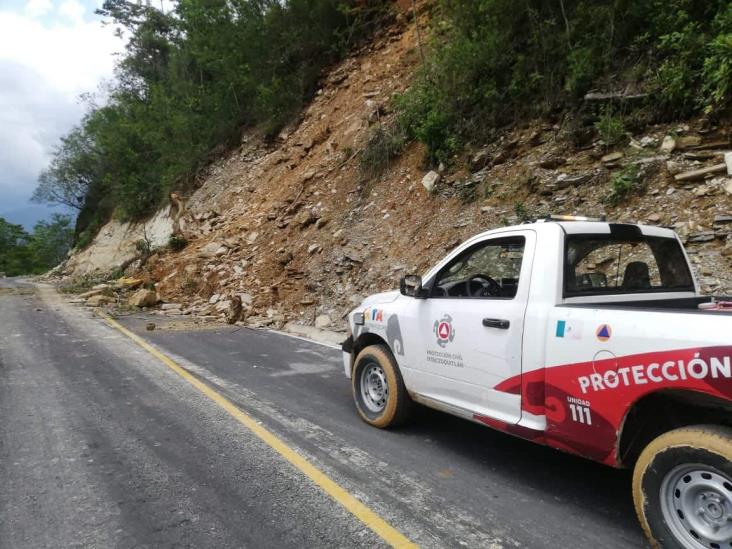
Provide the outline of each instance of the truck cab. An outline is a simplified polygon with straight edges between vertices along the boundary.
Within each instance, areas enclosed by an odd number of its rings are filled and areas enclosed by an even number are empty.
[[[351,379],[356,408],[363,419],[376,427],[391,427],[405,420],[412,405],[418,403],[522,437],[617,467],[634,465],[655,436],[701,420],[726,428],[732,421],[732,313],[721,303],[701,295],[678,235],[666,228],[580,219],[546,221],[498,229],[480,233],[459,246],[422,276],[408,275],[400,281],[400,290],[371,296],[349,314],[350,337],[343,345],[345,375]],[[654,415],[669,410],[681,419],[660,422]],[[730,542],[732,538],[732,488],[729,495]]]

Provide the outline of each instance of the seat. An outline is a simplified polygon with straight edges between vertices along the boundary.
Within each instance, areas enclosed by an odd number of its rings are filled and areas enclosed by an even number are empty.
[[[646,263],[639,261],[629,262],[625,269],[622,287],[623,289],[632,290],[646,289],[651,288],[649,268]]]

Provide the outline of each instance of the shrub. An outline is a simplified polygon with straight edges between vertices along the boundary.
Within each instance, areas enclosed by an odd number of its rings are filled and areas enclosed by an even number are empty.
[[[643,186],[641,178],[641,169],[636,165],[629,165],[622,170],[616,173],[612,178],[610,182],[610,190],[608,194],[605,198],[605,202],[612,206],[616,206],[631,194],[638,193],[643,190]]]
[[[168,247],[173,251],[178,252],[184,249],[188,244],[188,240],[184,237],[180,235],[171,234],[168,241]]]
[[[151,244],[149,240],[145,239],[140,239],[135,242],[135,248],[138,253],[144,256],[149,256],[151,253]]]
[[[622,117],[613,113],[612,108],[606,108],[600,117],[594,125],[606,147],[612,147],[621,144],[626,138],[625,128]]]
[[[380,125],[371,133],[366,146],[361,154],[359,165],[361,172],[369,178],[372,178],[381,175],[392,161],[401,153],[406,143],[406,139],[403,133],[398,126],[394,126],[387,128]]]
[[[523,223],[529,221],[530,217],[528,212],[523,202],[517,202],[514,206],[514,212],[518,218],[519,222]]]

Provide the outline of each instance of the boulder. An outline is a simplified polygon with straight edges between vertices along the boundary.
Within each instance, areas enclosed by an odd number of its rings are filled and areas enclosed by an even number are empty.
[[[295,216],[294,220],[302,229],[314,223],[318,220],[318,216],[309,208],[304,208]]]
[[[676,175],[682,172],[683,170],[683,166],[677,162],[675,162],[671,160],[670,160],[666,162],[666,166],[667,172],[671,175]]]
[[[661,152],[668,153],[673,152],[676,148],[676,139],[672,136],[666,135],[663,140],[660,148]]]
[[[86,300],[85,305],[93,307],[99,307],[108,303],[115,302],[115,298],[105,295],[101,294],[97,294],[90,297]]]
[[[143,307],[151,307],[156,305],[158,301],[158,297],[156,292],[151,290],[145,289],[140,289],[131,296],[128,301],[129,305],[142,308]]]
[[[278,263],[282,265],[286,265],[293,260],[293,253],[283,248],[279,248],[275,253]]]
[[[239,320],[243,311],[242,300],[240,296],[235,295],[229,299],[227,308],[225,311],[225,319],[228,324],[233,324]]]
[[[107,290],[102,288],[103,289],[93,289],[83,293],[79,294],[79,298],[84,300],[92,297],[95,296],[104,294]]]
[[[687,149],[698,146],[702,144],[702,138],[698,136],[684,136],[676,139],[676,148],[681,149]]]
[[[423,177],[422,182],[423,187],[427,190],[428,194],[432,192],[440,179],[440,174],[435,171],[430,171]]]
[[[143,284],[143,280],[135,278],[129,277],[122,277],[116,281],[116,287],[120,289],[135,289]]]
[[[592,178],[591,174],[576,174],[570,175],[564,174],[560,174],[557,178],[555,184],[557,189],[563,189],[572,186],[579,186],[583,184],[588,182]]]
[[[200,248],[198,252],[198,256],[204,258],[213,258],[217,256],[222,255],[226,253],[226,249],[221,243],[213,241],[207,244]],[[221,252],[223,248],[223,253]]]
[[[470,164],[471,169],[475,171],[483,168],[489,163],[491,159],[490,154],[486,148],[482,150],[477,152],[471,157]]]
[[[709,242],[715,240],[716,236],[713,231],[702,231],[702,232],[690,235],[688,238],[688,243],[700,243]]]
[[[563,165],[567,162],[566,158],[561,157],[553,155],[549,155],[541,158],[539,162],[539,166],[545,169],[554,169],[558,168]]]
[[[182,304],[178,303],[165,303],[161,305],[161,310],[167,311],[170,310],[178,310],[182,309]]]
[[[329,327],[332,323],[330,316],[326,314],[322,314],[317,316],[315,320],[315,327],[320,329],[324,329]]]
[[[621,152],[614,152],[605,155],[601,158],[601,162],[605,164],[613,163],[616,162],[624,157],[624,154]]]

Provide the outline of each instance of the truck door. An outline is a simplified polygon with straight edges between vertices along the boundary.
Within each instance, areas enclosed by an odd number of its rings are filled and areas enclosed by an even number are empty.
[[[527,305],[531,267],[536,238],[534,232],[526,230],[495,235],[471,244],[448,260],[426,284],[430,291],[428,299],[413,299],[409,306],[410,343],[418,354],[410,361],[417,374],[413,376],[415,391],[423,396],[469,412],[490,416],[505,422],[516,423],[521,419],[521,395],[493,390],[500,382],[521,375],[521,354],[524,319]]]

